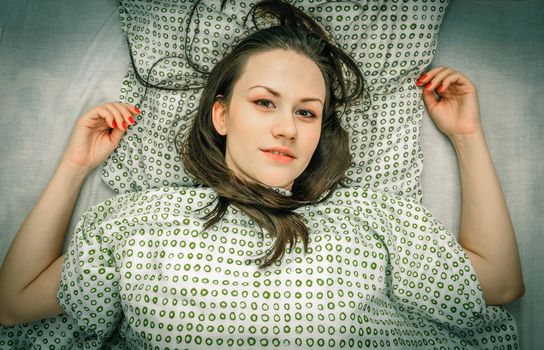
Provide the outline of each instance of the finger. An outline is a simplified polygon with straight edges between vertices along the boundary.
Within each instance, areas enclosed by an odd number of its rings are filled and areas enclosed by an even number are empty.
[[[123,131],[125,131],[127,127],[127,123],[126,123],[122,114],[115,106],[113,103],[108,103],[101,106],[106,109],[112,114],[116,124],[117,128]]]
[[[124,105],[133,115],[137,115],[141,114],[140,110],[135,106],[131,104],[127,103],[123,103],[122,105]]]
[[[125,131],[119,128],[114,128],[109,135],[110,139],[111,142],[116,146],[118,145],[121,139],[125,133]]]
[[[95,106],[93,113],[93,117],[98,118],[104,119],[107,125],[112,128],[114,129],[118,126],[117,125],[112,114],[108,109],[103,106],[97,106],[96,108]]]
[[[452,84],[457,81],[461,81],[462,79],[462,74],[458,72],[456,72],[447,76],[443,79],[438,87],[437,93],[444,93],[448,87]]]
[[[134,111],[129,109],[125,104],[116,102],[117,103],[112,103],[112,106],[118,110],[122,117],[125,123],[125,125],[133,125],[135,122],[132,116],[133,113],[135,113]]]
[[[449,75],[443,80],[441,85],[439,86],[438,91],[439,93],[443,93],[446,89],[454,84],[458,84],[461,88],[462,87],[470,86],[470,80],[460,72],[456,72],[453,74]]]
[[[430,78],[427,82],[425,86],[425,90],[430,91],[432,91],[442,84],[443,81],[446,77],[456,73],[457,72],[450,68],[447,68],[440,71]]]
[[[448,68],[445,66],[439,66],[434,68],[433,68],[426,72],[419,78],[417,83],[415,84],[419,86],[427,84],[430,80],[440,72]]]
[[[131,104],[127,103],[121,103],[122,107],[123,105],[131,115],[130,117],[129,115],[128,121],[133,125],[135,124],[136,116],[141,114],[140,110],[135,106]]]
[[[428,110],[432,110],[439,102],[435,96],[434,92],[429,90],[424,89],[422,94],[423,100]]]

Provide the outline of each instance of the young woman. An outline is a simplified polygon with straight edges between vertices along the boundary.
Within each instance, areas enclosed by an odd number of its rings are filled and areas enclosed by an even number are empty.
[[[89,348],[123,343],[128,349],[221,346],[362,347],[367,339],[381,339],[381,347],[431,345],[420,341],[431,334],[458,340],[438,325],[470,328],[479,325],[466,308],[482,310],[477,292],[480,285],[487,304],[505,304],[521,296],[524,290],[513,228],[482,133],[476,88],[464,75],[444,66],[429,70],[417,85],[426,84],[423,97],[433,121],[455,144],[461,165],[463,211],[459,249],[431,215],[411,200],[353,189],[349,191],[350,200],[342,201],[334,196],[350,163],[347,133],[341,127],[337,111],[363,95],[363,78],[353,59],[328,41],[325,34],[312,19],[287,4],[275,1],[258,4],[255,8],[278,16],[284,25],[262,29],[242,40],[210,73],[192,129],[180,146],[185,167],[204,187],[180,189],[164,188],[117,196],[91,208],[81,217],[66,255],[62,255],[63,238],[84,178],[109,156],[139,111],[132,105],[114,102],[93,108],[78,120],[66,151],[47,188],[17,234],[0,270],[0,324],[13,325],[68,313],[84,331],[79,340]],[[450,290],[432,279],[442,273],[458,283]],[[406,219],[395,215],[413,206],[422,216]],[[437,249],[412,248],[416,236]],[[418,274],[405,273],[409,262],[423,265]],[[436,305],[457,304],[445,312]],[[470,263],[480,281],[471,280]],[[431,301],[417,290],[435,294]],[[436,88],[441,97],[437,102],[433,92]],[[304,252],[296,246],[301,240]]]

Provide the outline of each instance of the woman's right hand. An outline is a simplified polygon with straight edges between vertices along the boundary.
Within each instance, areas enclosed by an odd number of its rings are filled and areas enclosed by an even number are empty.
[[[116,148],[128,126],[134,124],[133,117],[140,113],[133,105],[117,102],[110,102],[93,108],[79,118],[73,131],[67,148],[61,160],[79,168],[85,172],[89,172],[104,161]]]

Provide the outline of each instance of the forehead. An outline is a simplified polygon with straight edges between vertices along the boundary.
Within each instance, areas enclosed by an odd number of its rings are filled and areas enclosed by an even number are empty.
[[[245,66],[239,79],[235,86],[235,90],[247,90],[253,86],[258,85],[262,85],[270,87],[279,92],[283,96],[292,96],[315,97],[324,98],[325,94],[325,82],[322,74],[319,68],[315,62],[306,56],[290,50],[276,49],[251,55],[247,60]]]

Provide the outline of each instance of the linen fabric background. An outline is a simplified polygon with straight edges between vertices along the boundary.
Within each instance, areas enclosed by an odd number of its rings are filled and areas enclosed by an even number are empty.
[[[18,228],[30,211],[49,179],[64,149],[75,120],[85,111],[98,104],[116,99],[128,65],[127,48],[122,36],[117,5],[115,1],[71,2],[51,1],[47,2],[7,0],[0,4],[1,37],[0,48],[0,92],[1,118],[0,139],[2,163],[0,190],[0,223],[3,234],[0,240],[0,253],[4,256]],[[503,187],[518,239],[527,292],[522,299],[506,306],[516,317],[520,331],[522,349],[536,348],[544,339],[536,330],[544,328],[541,277],[543,272],[541,252],[544,245],[541,233],[543,205],[539,198],[543,188],[542,176],[544,167],[539,156],[544,149],[544,143],[540,135],[544,129],[542,91],[544,42],[544,10],[541,1],[473,1],[453,0],[448,7],[440,32],[437,50],[432,66],[448,65],[466,74],[478,87],[485,134]],[[423,110],[422,143],[426,164],[422,175],[423,203],[454,232],[458,230],[460,200],[459,181],[455,155],[451,146]],[[70,239],[75,223],[84,210],[113,194],[101,180],[98,168],[83,187],[66,240]]]

